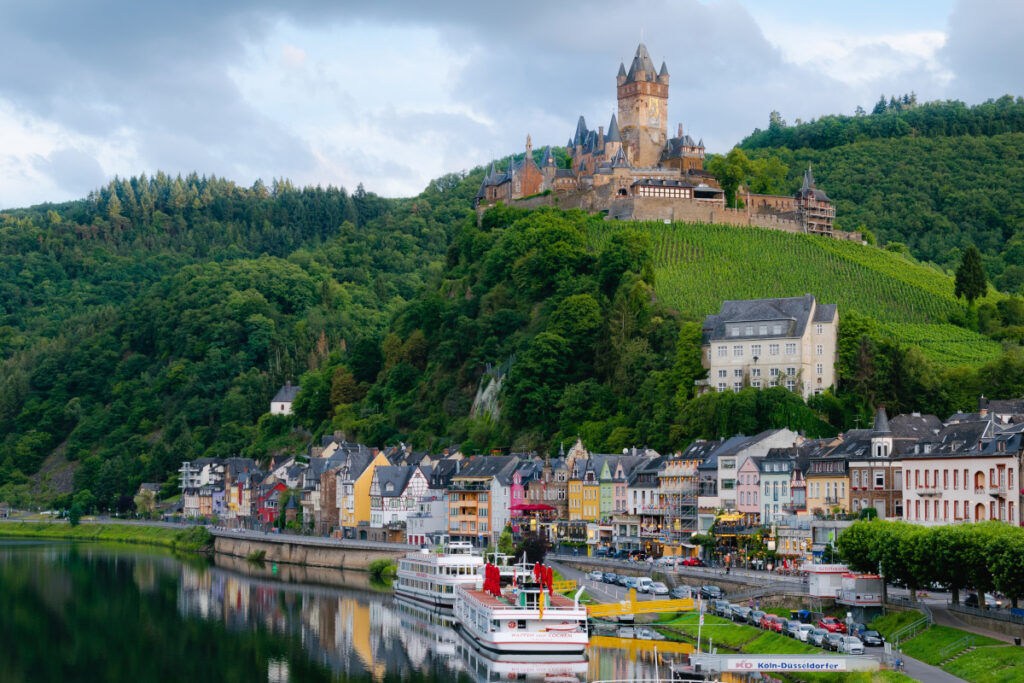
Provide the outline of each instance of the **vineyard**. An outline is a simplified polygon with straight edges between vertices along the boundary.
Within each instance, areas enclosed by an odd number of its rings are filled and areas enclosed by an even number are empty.
[[[919,346],[929,358],[944,365],[978,364],[996,357],[1002,347],[991,339],[948,323],[950,314],[962,310],[963,305],[955,299],[953,279],[936,270],[882,250],[850,242],[763,229],[697,224],[667,224],[651,222],[638,225],[650,233],[656,268],[656,292],[662,300],[686,314],[701,316],[718,311],[722,300],[795,296],[812,293],[823,303],[838,303],[841,318],[843,311],[853,311],[873,318],[901,344]],[[590,235],[595,247],[621,226],[606,222]],[[990,290],[989,298],[999,296]]]

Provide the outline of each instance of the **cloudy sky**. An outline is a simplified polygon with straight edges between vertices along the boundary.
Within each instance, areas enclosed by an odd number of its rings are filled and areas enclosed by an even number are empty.
[[[431,178],[521,150],[528,132],[536,145],[565,143],[582,113],[592,128],[607,122],[615,106],[614,76],[620,60],[629,61],[642,37],[656,62],[666,60],[671,76],[669,118],[716,151],[725,151],[778,110],[788,122],[871,107],[880,95],[916,91],[919,100],[960,99],[972,104],[1009,93],[1024,96],[1024,3],[1019,0],[863,0],[856,3],[783,0],[518,1],[270,1],[4,0],[0,5],[0,209],[80,197],[113,177],[155,172],[217,174],[249,186],[255,179],[289,178],[300,184],[357,185],[391,197],[418,193]]]

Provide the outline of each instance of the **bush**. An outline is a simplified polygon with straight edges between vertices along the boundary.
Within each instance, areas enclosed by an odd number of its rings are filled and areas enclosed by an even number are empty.
[[[368,568],[371,578],[380,581],[386,581],[393,578],[397,570],[396,564],[393,560],[382,558],[371,562]]]

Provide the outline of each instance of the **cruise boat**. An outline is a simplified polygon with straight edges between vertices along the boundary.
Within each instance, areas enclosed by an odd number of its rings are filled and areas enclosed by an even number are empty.
[[[582,654],[589,643],[586,608],[579,604],[580,589],[573,601],[553,591],[553,572],[548,566],[523,564],[516,565],[511,584],[504,585],[501,578],[506,574],[495,565],[485,564],[483,585],[479,587],[459,586],[456,590],[455,615],[458,627],[468,639],[484,650],[501,655],[516,654]]]
[[[443,610],[452,610],[457,587],[476,589],[482,587],[484,559],[474,552],[472,545],[467,542],[449,542],[439,554],[426,548],[408,554],[399,560],[394,589],[397,596],[422,604]]]

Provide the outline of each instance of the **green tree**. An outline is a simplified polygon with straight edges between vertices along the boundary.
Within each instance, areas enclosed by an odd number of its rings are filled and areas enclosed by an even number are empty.
[[[736,191],[743,182],[747,181],[753,170],[753,165],[744,151],[740,147],[735,147],[725,156],[718,155],[711,157],[707,164],[707,170],[716,177],[725,193],[727,205],[733,207],[737,205]]]
[[[68,514],[68,518],[71,526],[74,527],[78,525],[83,515],[83,509],[81,505],[75,502],[71,507]]]
[[[977,248],[972,243],[965,251],[960,264],[955,273],[955,296],[964,298],[970,303],[986,294],[987,288],[986,279],[982,264],[981,255]]]

